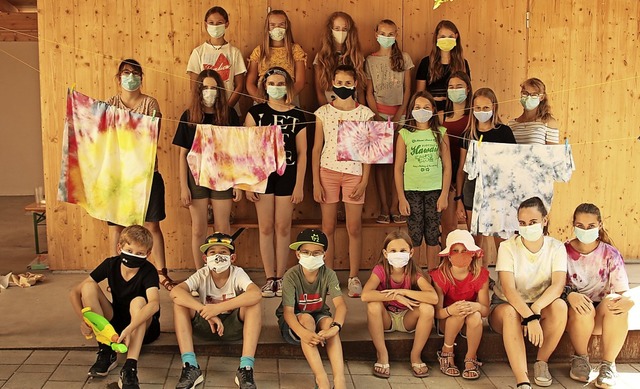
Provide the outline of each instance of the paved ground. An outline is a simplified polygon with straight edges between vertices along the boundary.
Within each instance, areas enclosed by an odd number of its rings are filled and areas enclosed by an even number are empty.
[[[94,361],[95,353],[87,351],[1,350],[0,358],[0,387],[4,389],[59,388],[64,389],[87,388],[117,388],[118,368],[105,378],[97,379],[87,378],[86,372]],[[418,379],[411,376],[409,367],[399,363],[393,363],[391,367],[392,377],[386,381],[372,376],[370,362],[346,361],[345,366],[348,387],[370,389],[384,388],[403,389],[432,388],[513,388],[515,384],[508,365],[503,363],[484,364],[482,377],[474,382],[446,377],[438,371],[432,371],[430,378]],[[256,361],[256,382],[259,389],[314,388],[314,382],[305,361],[285,359],[261,359]],[[142,388],[175,388],[182,365],[178,354],[145,354],[139,362],[139,377]],[[206,366],[204,388],[236,388],[233,379],[238,362],[238,358],[198,356],[200,366]],[[551,364],[551,372],[555,379],[551,388],[584,388],[584,384],[574,382],[568,376],[568,364]],[[640,365],[634,364],[618,365],[620,376],[617,388],[638,388],[637,383],[640,378]],[[596,387],[590,383],[589,388]]]

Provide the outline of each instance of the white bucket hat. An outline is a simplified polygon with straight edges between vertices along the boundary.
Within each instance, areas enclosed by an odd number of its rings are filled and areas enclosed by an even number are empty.
[[[472,235],[466,230],[462,230],[458,229],[449,233],[446,239],[446,248],[439,253],[439,256],[448,256],[450,253],[451,247],[456,244],[463,244],[468,251],[475,252],[482,251],[481,248],[476,245]]]

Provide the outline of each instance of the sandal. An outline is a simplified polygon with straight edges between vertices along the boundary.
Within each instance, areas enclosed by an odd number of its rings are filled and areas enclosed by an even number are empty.
[[[462,378],[469,380],[474,380],[480,378],[480,373],[479,368],[483,364],[476,359],[478,358],[466,358],[464,361],[465,365],[465,369],[464,369],[462,374]],[[471,364],[473,367],[469,368],[468,369],[467,364]]]
[[[452,377],[456,377],[460,376],[460,371],[458,367],[454,363],[450,363],[449,358],[454,358],[455,354],[452,352],[447,352],[437,351],[437,357],[440,365],[440,369],[442,373],[448,376]]]
[[[163,268],[159,270],[158,271],[158,275],[162,276],[165,278],[159,282],[167,291],[171,291],[174,287],[178,285],[178,284],[171,279],[168,275],[167,268]]]
[[[393,215],[392,213],[391,217],[391,221],[396,224],[405,224],[407,221],[407,217],[399,214],[397,215]]]
[[[381,214],[381,216],[380,214],[376,220],[376,223],[383,224],[389,224],[391,220],[390,216]]]
[[[387,362],[386,364],[380,363],[375,363],[373,369],[373,375],[380,378],[385,378],[385,379],[390,377],[390,372],[389,370],[390,366]]]
[[[411,363],[411,368],[413,376],[417,378],[424,378],[429,376],[429,370],[428,366],[424,363]],[[423,372],[422,369],[426,369]]]

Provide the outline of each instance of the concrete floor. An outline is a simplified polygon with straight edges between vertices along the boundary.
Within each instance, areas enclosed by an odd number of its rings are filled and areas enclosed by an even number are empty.
[[[85,373],[95,359],[95,342],[83,339],[78,330],[78,322],[67,300],[68,290],[86,277],[87,273],[61,273],[43,272],[47,277],[43,283],[24,289],[12,287],[0,293],[0,388],[82,388],[113,387],[118,375],[113,375],[101,380],[88,380]],[[427,387],[450,388],[470,387],[487,388],[500,388],[516,386],[507,363],[486,363],[483,368],[483,378],[473,383],[443,376],[433,362],[428,362],[432,369],[431,377],[422,380],[412,377],[407,362],[392,362],[392,378],[388,380],[377,379],[370,374],[372,361],[352,361],[345,362],[348,386],[352,388],[422,388]],[[0,197],[0,274],[24,272],[35,256],[33,245],[33,228],[30,214],[22,212],[23,206],[32,201],[32,197]],[[305,361],[301,359],[258,358],[256,365],[256,378],[260,388],[288,388],[313,387],[313,380]],[[180,356],[173,351],[165,354],[143,353],[140,362],[140,378],[144,388],[174,388],[179,374]],[[198,355],[201,366],[207,366],[205,387],[233,387],[234,371],[237,367],[237,358]],[[349,310],[349,325],[345,327],[344,338],[355,340],[370,340],[366,325],[366,306],[357,299],[346,299]],[[176,347],[169,294],[161,290],[161,325],[163,333],[154,346]],[[282,342],[276,327],[274,312],[279,300],[265,298],[263,306],[264,324],[260,344]],[[552,373],[556,378],[555,388],[572,388],[585,387],[568,378],[567,363],[553,364]],[[619,365],[621,376],[619,387],[638,387],[631,383],[640,381],[640,364]],[[640,284],[640,265],[629,265],[628,270],[633,287]],[[261,286],[265,277],[258,272],[251,272],[250,276]],[[178,281],[184,279],[190,274],[186,272],[172,272],[171,276]],[[363,281],[369,277],[366,270],[360,276]],[[640,316],[640,309],[636,309],[635,316]],[[346,279],[346,273],[338,276]],[[392,338],[404,335],[392,334]]]

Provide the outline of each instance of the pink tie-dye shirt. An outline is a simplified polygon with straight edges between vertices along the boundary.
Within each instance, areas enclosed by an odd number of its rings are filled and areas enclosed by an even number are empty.
[[[623,292],[629,290],[629,283],[622,256],[617,249],[601,241],[595,250],[587,254],[582,254],[575,250],[568,241],[564,244],[568,255],[567,285],[577,288],[578,292],[585,295],[595,302],[601,301],[607,294],[615,292]]]
[[[279,126],[265,126],[243,127],[221,126],[198,124],[193,144],[187,156],[187,161],[194,178],[196,185],[205,187],[218,191],[223,191],[234,188],[260,193],[265,193],[268,178],[271,173],[276,172],[282,176],[286,167],[286,155],[284,147],[284,138]]]
[[[359,162],[367,164],[393,164],[393,143],[394,131],[392,122],[358,121],[342,121],[338,123],[337,154],[337,161],[350,161]]]

